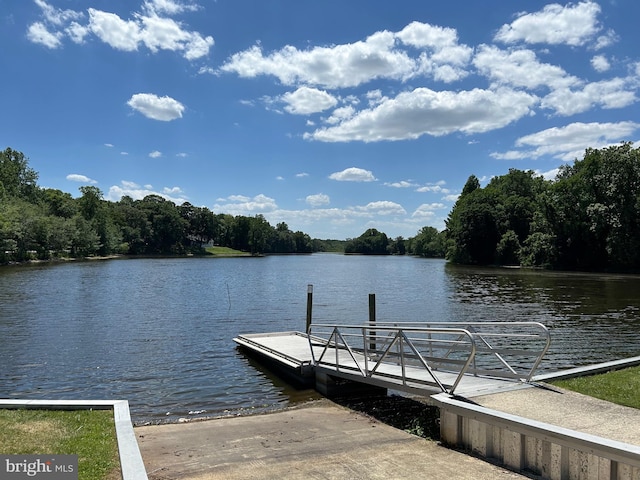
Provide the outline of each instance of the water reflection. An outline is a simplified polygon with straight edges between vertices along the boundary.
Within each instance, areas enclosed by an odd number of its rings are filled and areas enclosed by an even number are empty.
[[[446,265],[445,270],[453,288],[452,302],[459,318],[490,319],[532,321],[539,321],[551,329],[552,341],[551,349],[543,364],[543,368],[557,369],[632,356],[640,355],[639,329],[640,325],[640,275],[607,275],[504,269],[474,268]]]
[[[442,261],[400,257],[365,257],[324,255],[229,259],[142,259],[0,269],[0,397],[65,399],[127,398],[135,421],[166,421],[206,410],[206,415],[230,415],[248,410],[278,408],[307,395],[291,389],[239,353],[231,339],[239,333],[302,330],[305,324],[307,284],[314,284],[314,322],[359,323],[368,320],[368,295],[375,292],[378,319],[388,321],[539,321],[552,329],[552,346],[542,368],[553,369],[639,355],[640,276],[568,274],[532,271],[455,267]]]

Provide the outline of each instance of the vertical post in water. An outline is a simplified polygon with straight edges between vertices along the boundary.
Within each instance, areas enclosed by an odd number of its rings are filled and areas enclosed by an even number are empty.
[[[376,319],[376,311],[375,298],[375,294],[369,294],[369,321],[370,325],[375,325]],[[371,351],[376,351],[376,331],[371,329],[370,334],[371,343],[369,347]]]
[[[308,284],[307,291],[307,304],[306,327],[306,331],[308,335],[310,328],[312,320],[312,314],[313,292],[313,286],[312,284]]]

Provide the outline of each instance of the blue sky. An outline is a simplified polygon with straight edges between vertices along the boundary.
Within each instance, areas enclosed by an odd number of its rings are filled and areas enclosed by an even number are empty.
[[[112,202],[126,195],[139,200],[149,193],[234,215],[263,215],[274,226],[281,221],[316,238],[352,239],[372,227],[394,236],[413,237],[422,226],[441,228],[467,178],[474,173],[484,186],[493,176],[506,174],[510,168],[531,169],[551,179],[560,165],[582,157],[584,150],[639,139],[640,36],[637,25],[640,2],[629,0],[566,2],[449,1],[327,0],[315,2],[295,0],[0,0],[0,61],[4,68],[0,85],[0,147],[21,150],[39,175],[39,185],[79,195],[79,186],[94,185]]]

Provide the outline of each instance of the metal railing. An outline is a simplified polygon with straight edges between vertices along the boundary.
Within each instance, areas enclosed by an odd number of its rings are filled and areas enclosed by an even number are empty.
[[[319,366],[368,378],[384,377],[393,379],[403,385],[426,385],[439,388],[443,392],[452,394],[465,375],[485,376],[529,382],[550,345],[550,335],[545,326],[537,322],[484,322],[462,323],[441,322],[419,323],[395,323],[377,322],[357,325],[312,324],[308,331],[313,364]]]

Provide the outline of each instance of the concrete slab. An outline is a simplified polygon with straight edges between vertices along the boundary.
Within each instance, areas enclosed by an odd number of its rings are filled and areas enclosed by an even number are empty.
[[[484,407],[569,429],[602,437],[608,439],[640,446],[640,410],[618,405],[553,386],[548,388],[530,388],[477,397],[471,399],[476,403]]]
[[[369,417],[339,406],[325,399],[307,404],[301,407],[264,415],[226,418],[177,424],[136,427],[135,431],[150,480],[184,479],[188,480],[237,479],[389,479],[393,478],[414,479],[518,479],[524,477],[468,455],[445,448],[434,442],[417,437],[379,422]]]

